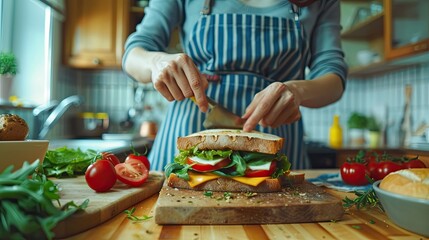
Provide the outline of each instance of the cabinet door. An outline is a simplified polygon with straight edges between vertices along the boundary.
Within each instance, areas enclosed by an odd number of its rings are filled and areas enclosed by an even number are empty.
[[[386,28],[385,35],[386,38],[385,51],[386,58],[390,60],[395,58],[407,56],[427,51],[429,47],[429,0],[385,0],[385,24]]]
[[[66,3],[66,18],[64,28],[64,60],[66,65],[79,68],[116,68],[121,66],[121,61],[124,42],[128,33],[129,13],[129,0],[68,0]]]

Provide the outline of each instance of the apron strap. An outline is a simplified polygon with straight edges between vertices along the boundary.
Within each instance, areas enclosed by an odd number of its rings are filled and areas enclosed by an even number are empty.
[[[212,0],[205,0],[203,7],[203,9],[199,12],[203,15],[209,15],[211,11],[212,4]]]

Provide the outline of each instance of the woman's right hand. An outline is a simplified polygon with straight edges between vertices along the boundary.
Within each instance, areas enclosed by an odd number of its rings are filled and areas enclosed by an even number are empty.
[[[158,53],[153,59],[152,75],[151,75],[154,88],[159,92],[169,101],[173,101],[175,100],[180,101],[186,98],[195,97],[197,103],[201,111],[206,112],[208,108],[208,104],[205,93],[208,86],[208,81],[199,71],[189,56],[183,53],[174,54]]]

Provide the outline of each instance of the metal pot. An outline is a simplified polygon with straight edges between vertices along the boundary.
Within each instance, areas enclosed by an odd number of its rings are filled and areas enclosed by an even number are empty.
[[[102,136],[102,134],[107,132],[109,127],[109,117],[107,113],[101,112],[97,113],[91,112],[81,112],[76,118],[74,124],[74,130],[76,137],[87,138],[98,138]]]
[[[153,121],[144,121],[140,126],[140,132],[139,130],[140,136],[145,137],[152,139],[154,139],[157,133],[158,127],[157,128],[157,123]]]

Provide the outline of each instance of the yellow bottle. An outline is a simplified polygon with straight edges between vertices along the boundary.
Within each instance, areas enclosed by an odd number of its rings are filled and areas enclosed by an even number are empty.
[[[339,115],[334,115],[333,122],[329,130],[329,146],[333,148],[341,148],[343,143],[343,138],[342,129],[339,120]]]

